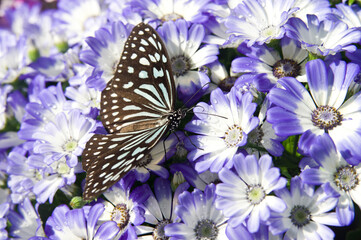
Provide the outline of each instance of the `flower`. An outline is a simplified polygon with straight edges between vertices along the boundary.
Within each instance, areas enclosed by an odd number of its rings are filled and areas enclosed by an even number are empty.
[[[248,136],[251,131],[259,125],[259,118],[252,116],[256,109],[256,104],[252,103],[253,97],[251,93],[242,94],[234,88],[227,94],[222,94],[224,93],[218,88],[211,92],[210,99],[211,104],[199,103],[194,109],[195,118],[186,125],[185,130],[199,134],[190,136],[190,142],[187,146],[189,150],[188,159],[196,162],[195,169],[199,172],[203,172],[208,169],[212,172],[218,172],[224,167],[231,168],[233,164],[233,158],[239,148],[246,145]]]
[[[291,16],[291,15],[296,9],[292,9],[293,0],[282,0],[278,1],[268,0],[260,1],[262,0],[244,0],[233,9],[233,13],[228,17],[225,23],[229,33],[234,34],[229,40],[233,41],[240,40],[246,41],[249,47],[256,43],[260,45],[268,43],[273,39],[279,39],[283,37],[285,33],[284,25]]]
[[[232,71],[239,73],[244,73],[236,83],[241,83],[248,80],[250,77],[254,79],[253,83],[259,91],[266,92],[268,91],[277,84],[278,79],[285,77],[293,77],[302,82],[306,82],[305,61],[308,56],[308,52],[300,48],[297,42],[285,37],[281,39],[281,46],[282,52],[281,54],[275,50],[270,48],[265,45],[256,45],[249,48],[246,43],[241,43],[237,50],[248,57],[243,57],[235,58],[232,62]],[[254,77],[254,75],[262,75],[262,77]],[[268,81],[264,81],[266,77]]]
[[[137,230],[137,226],[143,223],[145,219],[144,214],[144,210],[141,206],[147,199],[149,196],[146,191],[144,186],[138,187],[131,191],[135,178],[134,173],[130,172],[118,182],[110,188],[103,193],[105,198],[103,202],[105,209],[104,211],[98,219],[99,223],[111,221],[115,222],[119,230],[118,234],[116,235],[116,239],[125,239],[129,240],[136,239],[137,235],[136,230]]]
[[[100,239],[98,240],[112,239],[116,236],[119,231],[119,229],[114,221],[110,221],[102,223],[98,223],[98,219],[104,211],[104,204],[98,203],[92,206],[84,206],[83,208],[70,210],[65,204],[57,206],[52,213],[52,214],[47,220],[45,226],[45,232],[50,239],[65,239],[69,238],[74,239]]]
[[[358,130],[361,126],[358,110],[361,106],[357,101],[361,94],[357,94],[345,101],[347,90],[351,82],[357,75],[359,68],[356,64],[351,63],[347,64],[342,61],[332,62],[328,65],[320,59],[311,61],[306,64],[306,70],[310,93],[306,90],[304,86],[295,79],[288,77],[281,79],[278,81],[285,89],[273,88],[268,95],[268,98],[273,105],[267,112],[267,120],[272,124],[276,134],[282,136],[288,136],[302,134],[299,143],[300,150],[306,153],[310,147],[315,136],[320,135],[326,132],[331,136],[337,148],[350,162],[354,161],[359,163],[361,154],[357,144],[361,136],[358,134]]]
[[[206,13],[207,6],[210,0],[191,1],[175,0],[136,0],[131,2],[131,6],[134,7],[135,11],[139,11],[142,15],[146,22],[151,22],[156,21],[158,26],[162,23],[169,21],[174,21],[178,19],[184,19],[189,22],[197,23],[201,23],[207,21],[208,17]]]
[[[95,88],[99,90],[103,90],[107,84],[114,75],[120,58],[121,53],[123,52],[124,44],[128,37],[129,31],[123,23],[119,21],[120,22],[113,22],[110,27],[105,27],[101,28],[95,32],[95,37],[89,37],[85,40],[90,48],[80,52],[80,59],[84,62],[94,67],[94,71],[87,81],[87,86]],[[98,74],[101,74],[101,79],[98,79]]]
[[[240,226],[246,219],[247,223],[247,228],[250,233],[258,232],[261,222],[266,222],[270,216],[271,211],[281,212],[285,210],[286,206],[282,199],[271,195],[272,191],[284,188],[287,182],[285,178],[281,177],[279,169],[272,166],[272,158],[268,155],[262,155],[258,161],[255,155],[248,155],[245,157],[241,154],[234,157],[234,165],[236,173],[228,169],[224,168],[219,172],[219,176],[222,183],[219,183],[216,188],[216,194],[220,197],[216,199],[216,207],[223,211],[224,215],[229,218],[229,222],[230,226],[235,227]]]
[[[349,28],[345,23],[338,21],[324,20],[320,21],[316,15],[307,15],[307,24],[298,18],[291,18],[286,26],[287,32],[287,36],[300,42],[302,47],[311,53],[322,56],[332,55],[342,51],[349,51],[351,52],[356,50],[356,46],[352,45],[354,43],[358,43],[361,38],[361,32],[354,28]]]
[[[356,4],[354,4],[350,6],[346,4],[340,3],[334,6],[337,7],[334,9],[333,14],[335,14],[338,20],[343,22],[346,23],[349,28],[357,28],[361,27],[361,11],[360,7]]]
[[[218,47],[212,44],[208,44],[200,46],[206,35],[205,28],[200,24],[194,24],[190,25],[187,21],[180,19],[174,22],[172,21],[165,22],[158,30],[158,31],[162,37],[165,44],[172,63],[172,69],[177,85],[178,98],[187,103],[187,106],[191,106],[204,94],[204,90],[202,90],[209,81],[209,77],[204,73],[197,70],[202,66],[211,63],[217,59]]]
[[[197,189],[190,193],[186,191],[179,195],[179,205],[177,206],[175,211],[177,215],[181,220],[181,222],[169,224],[164,227],[165,235],[172,238],[189,239],[211,239],[218,240],[227,239],[226,232],[227,222],[227,218],[223,215],[221,211],[215,208],[215,201],[216,197],[215,192],[215,185],[210,183],[203,192]]]
[[[340,194],[340,195],[336,209],[337,216],[339,221],[342,225],[349,225],[354,219],[354,208],[353,201],[359,206],[361,206],[361,187],[360,183],[361,169],[361,164],[355,165],[349,165],[337,150],[332,140],[329,135],[326,133],[317,137],[315,144],[312,145],[310,151],[310,155],[317,163],[318,167],[306,168],[302,171],[300,176],[304,183],[315,185],[321,185],[328,182],[334,190]]]
[[[290,191],[286,188],[275,191],[276,195],[280,198],[283,199],[287,206],[286,210],[280,213],[272,213],[272,214],[269,220],[269,228],[273,235],[284,234],[284,238],[289,239],[295,239],[299,240],[304,239],[333,239],[334,233],[325,224],[333,226],[340,226],[335,213],[330,211],[337,205],[338,194],[335,192],[330,190],[329,186],[323,185],[316,190],[312,187],[302,182],[298,176],[291,179],[291,187]]]
[[[33,206],[28,198],[25,198],[23,202],[18,205],[17,211],[11,210],[8,215],[8,219],[11,224],[10,232],[9,233],[12,237],[22,239],[29,239],[36,236],[39,239],[45,239],[45,235],[41,220],[37,210]]]
[[[183,183],[178,186],[176,190],[172,193],[170,182],[166,179],[161,178],[157,178],[154,182],[154,194],[148,184],[146,190],[150,197],[144,202],[143,206],[146,210],[145,215],[145,222],[141,226],[137,226],[138,239],[149,239],[150,237],[156,239],[167,239],[164,233],[164,228],[169,224],[176,221],[175,207],[177,206],[178,200],[178,196],[190,186],[186,183]]]

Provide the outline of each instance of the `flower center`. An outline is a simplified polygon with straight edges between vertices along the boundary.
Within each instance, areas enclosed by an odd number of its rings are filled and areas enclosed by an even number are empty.
[[[333,107],[327,106],[328,105],[324,106],[320,106],[312,112],[312,120],[313,124],[321,129],[325,129],[326,131],[331,130],[335,127],[339,125],[341,125],[341,123],[343,119],[342,114]]]
[[[224,139],[226,143],[227,147],[234,147],[236,146],[242,141],[243,137],[243,132],[241,127],[235,124],[235,125],[232,126],[228,128],[229,129],[225,132],[225,136]]]
[[[296,77],[300,75],[301,68],[299,64],[298,65],[296,61],[289,59],[282,59],[274,64],[273,67],[273,74],[276,78],[289,77]]]
[[[166,236],[165,237],[164,227],[169,224],[172,223],[168,220],[163,220],[159,222],[156,226],[156,227],[153,232],[153,239],[156,240],[166,240],[170,238]]]
[[[311,215],[309,210],[304,206],[301,206],[297,205],[293,207],[290,213],[289,219],[290,218],[292,223],[299,228],[300,228],[308,224],[311,220]]]
[[[197,225],[194,230],[196,238],[196,240],[213,240],[217,239],[218,233],[218,229],[216,225],[213,221],[206,219],[202,219],[204,220],[199,221]]]
[[[122,203],[114,207],[114,208],[111,214],[111,220],[116,222],[118,227],[121,229],[123,229],[128,225],[130,216],[127,208],[126,204]]]
[[[256,205],[263,201],[264,197],[265,199],[265,195],[266,195],[264,190],[263,187],[258,184],[256,185],[250,185],[247,190],[247,197],[251,204]]]
[[[178,14],[173,12],[174,13],[167,14],[162,17],[161,20],[163,23],[169,21],[176,21],[177,19],[181,19],[184,17]]]
[[[186,57],[182,55],[181,56],[173,57],[171,60],[172,64],[172,68],[173,74],[174,74],[178,77],[184,75],[190,68],[189,60]]]
[[[279,28],[275,26],[269,25],[271,26],[268,26],[260,31],[260,35],[263,37],[269,37],[277,35],[278,31],[279,33]]]
[[[224,91],[225,91],[229,92],[234,85],[234,84],[237,79],[236,77],[229,77],[227,78],[226,78],[221,81],[220,82],[218,86],[218,87]]]
[[[67,164],[66,161],[65,157],[63,157],[57,161],[53,162],[50,166],[52,167],[54,171],[61,175],[64,175],[69,173],[71,169],[70,168]]]
[[[72,138],[70,138],[63,146],[64,151],[67,152],[72,152],[76,149],[78,145],[77,141],[76,141]]]
[[[359,183],[359,179],[356,171],[354,167],[355,166],[345,166],[337,169],[337,171],[334,175],[334,181],[337,187],[338,186],[341,190],[345,191],[349,191],[355,188]]]

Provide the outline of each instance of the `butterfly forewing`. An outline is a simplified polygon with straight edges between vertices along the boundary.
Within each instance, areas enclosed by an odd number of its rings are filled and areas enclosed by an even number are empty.
[[[143,23],[135,26],[125,44],[123,52],[114,77],[107,85],[106,89],[102,93],[100,118],[109,133],[124,132],[148,128],[148,126],[153,124],[173,111],[173,104],[175,100],[175,89],[173,76],[171,70],[171,64],[165,47],[161,39],[154,29]]]
[[[115,74],[113,78],[102,92],[100,118],[109,135],[95,134],[86,144],[82,157],[83,168],[86,172],[86,184],[83,197],[86,201],[92,199],[111,186],[137,165],[166,132],[169,128],[169,121],[168,116],[174,112],[173,107],[175,100],[175,85],[171,68],[171,64],[165,46],[156,31],[142,22],[133,29],[125,44],[124,49]]]

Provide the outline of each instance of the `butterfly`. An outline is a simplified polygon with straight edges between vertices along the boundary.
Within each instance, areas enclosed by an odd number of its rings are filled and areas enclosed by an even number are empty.
[[[181,119],[185,118],[186,112],[185,108],[174,109],[176,98],[176,86],[173,76],[171,63],[165,45],[160,37],[152,27],[144,23],[140,23],[133,28],[125,44],[124,49],[113,78],[108,82],[106,87],[101,94],[100,120],[109,134],[94,134],[85,146],[82,156],[82,165],[86,173],[86,183],[83,195],[84,200],[91,200],[120,180],[126,173],[140,165],[155,144],[159,142],[161,138],[178,127]]]

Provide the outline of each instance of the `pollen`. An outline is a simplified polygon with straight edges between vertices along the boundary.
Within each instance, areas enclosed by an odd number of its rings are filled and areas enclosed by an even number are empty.
[[[243,137],[243,131],[241,127],[235,124],[233,126],[229,127],[227,131],[225,133],[224,140],[228,148],[229,147],[235,147],[242,141]]]
[[[123,204],[117,204],[119,205],[115,206],[111,214],[111,220],[116,222],[118,227],[121,229],[123,229],[128,225],[130,218],[129,212],[127,208],[126,204],[122,203]]]
[[[312,112],[312,120],[313,124],[321,129],[327,130],[325,131],[331,130],[335,127],[342,124],[341,123],[344,117],[342,115],[336,108],[325,105],[326,106],[320,106]]]
[[[300,75],[301,69],[300,65],[295,61],[290,59],[283,59],[281,60],[276,62],[273,66],[273,74],[276,78],[289,77],[296,77]]]

